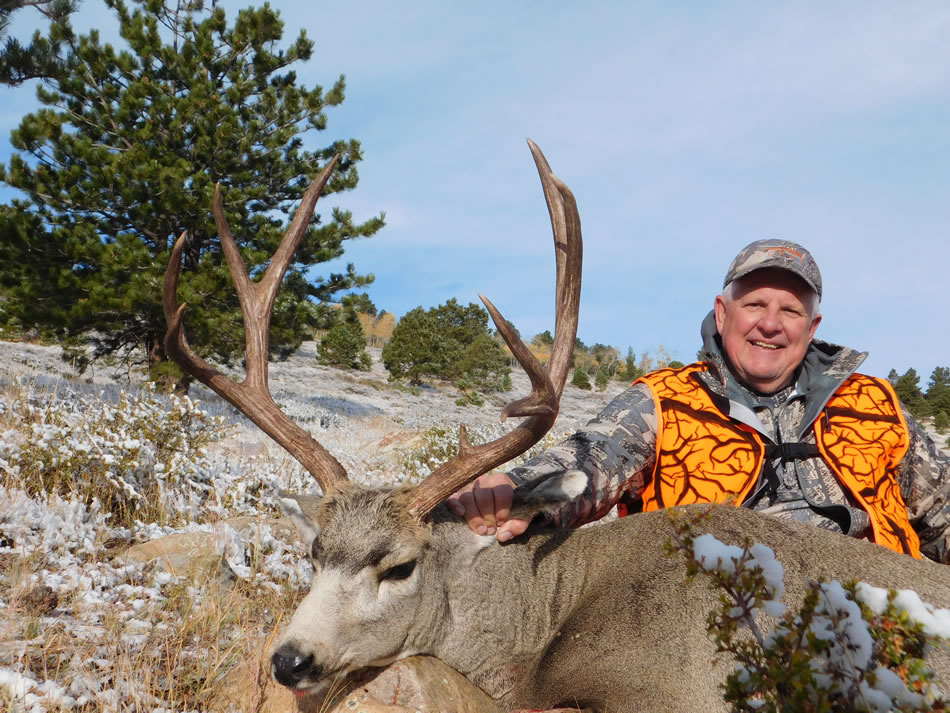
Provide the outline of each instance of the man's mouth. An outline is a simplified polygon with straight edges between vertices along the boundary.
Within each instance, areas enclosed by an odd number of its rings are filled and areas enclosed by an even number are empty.
[[[750,343],[754,346],[767,349],[776,350],[780,348],[780,345],[763,342],[755,340],[750,340]]]

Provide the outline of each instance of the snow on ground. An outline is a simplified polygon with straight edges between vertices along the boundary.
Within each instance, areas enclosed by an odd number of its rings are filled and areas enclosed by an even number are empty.
[[[456,405],[457,392],[451,385],[402,390],[391,386],[377,350],[370,350],[374,360],[371,372],[344,371],[317,365],[315,342],[307,342],[287,361],[271,364],[269,385],[274,398],[289,415],[306,428],[346,467],[351,477],[373,481],[400,478],[400,474],[380,461],[393,443],[403,443],[428,428],[441,427],[453,432],[463,422],[471,433],[499,434],[504,430],[498,414],[505,403],[530,393],[528,378],[518,369],[512,371],[513,391],[491,395],[482,407]],[[141,376],[122,367],[96,366],[77,380],[75,372],[60,359],[58,347],[0,342],[0,383],[15,380],[44,389],[66,379],[88,393],[104,389],[114,395],[122,385],[141,383]],[[561,401],[561,411],[552,433],[565,436],[597,414],[627,384],[612,382],[605,392],[585,392],[568,385]],[[211,415],[226,414],[239,429],[223,447],[234,448],[246,454],[277,450],[267,437],[199,383],[190,392]]]
[[[187,399],[171,399],[144,388],[141,374],[122,365],[98,365],[79,376],[61,359],[59,347],[0,342],[0,708],[38,712],[55,709],[150,710],[186,707],[201,698],[150,671],[169,665],[167,652],[183,627],[183,611],[200,612],[211,606],[208,593],[162,567],[121,556],[131,547],[171,536],[209,539],[218,569],[216,576],[230,586],[238,581],[249,598],[289,600],[309,579],[309,565],[295,545],[275,535],[271,526],[277,489],[306,493],[316,486],[300,466],[217,396],[198,384]],[[500,425],[499,412],[504,403],[531,391],[525,375],[512,373],[513,392],[488,397],[484,406],[458,406],[454,387],[402,388],[389,384],[377,350],[371,372],[346,372],[317,365],[312,341],[287,361],[271,365],[270,389],[280,406],[338,458],[353,479],[372,484],[394,483],[425,476],[455,439],[458,424],[465,423],[474,442],[495,437],[512,426]],[[191,665],[211,679],[220,653],[240,646],[247,620],[207,632],[210,641],[191,633],[174,662],[177,670]],[[614,382],[604,394],[567,387],[558,421],[546,442],[558,441],[594,415],[625,386]],[[67,473],[69,482],[55,494],[43,491],[49,473]],[[269,621],[256,622],[263,636],[275,623],[272,610]]]

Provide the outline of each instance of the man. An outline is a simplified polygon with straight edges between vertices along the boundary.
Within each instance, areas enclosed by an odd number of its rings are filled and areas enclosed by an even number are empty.
[[[943,455],[898,400],[889,382],[856,373],[867,354],[813,339],[821,318],[819,307],[822,290],[820,270],[809,252],[794,242],[763,239],[744,248],[731,264],[713,309],[702,324],[704,360],[680,369],[663,369],[646,375],[614,400],[582,430],[510,473],[489,473],[450,498],[447,505],[479,532],[506,541],[526,531],[529,522],[507,519],[514,486],[564,470],[581,470],[590,480],[582,496],[545,515],[553,526],[575,526],[601,518],[617,504],[619,514],[689,503],[726,501],[873,541],[902,553],[950,564],[950,459]]]

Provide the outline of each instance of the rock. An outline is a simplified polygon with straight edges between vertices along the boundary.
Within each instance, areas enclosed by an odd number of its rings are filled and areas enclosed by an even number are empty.
[[[419,430],[415,429],[400,429],[386,435],[381,439],[369,446],[376,455],[383,454],[395,449],[404,449],[415,445],[421,442],[421,435]]]
[[[214,712],[238,711],[252,713],[379,713],[499,713],[499,709],[490,698],[457,672],[433,657],[417,656],[399,661],[383,669],[372,672],[368,677],[350,685],[328,703],[323,696],[305,696],[298,698],[289,690],[277,684],[266,673],[269,667],[257,660],[245,661],[234,668],[225,679],[212,706]]]
[[[221,552],[216,546],[214,534],[203,532],[186,532],[173,534],[129,547],[124,553],[120,554],[118,558],[125,561],[147,563],[153,562],[175,575],[186,576],[197,581],[203,581],[229,573]]]
[[[294,544],[298,538],[297,531],[290,518],[270,519],[248,516],[232,518],[217,524],[212,532],[198,531],[172,534],[129,547],[117,557],[129,562],[155,563],[175,575],[186,576],[195,581],[206,581],[213,578],[232,579],[233,575],[224,558],[225,526],[233,529],[246,541],[253,541],[260,526],[269,526],[275,537],[288,544]]]
[[[489,697],[460,674],[436,658],[425,656],[416,656],[399,661],[380,671],[370,680],[349,694],[334,710],[341,712],[362,710],[367,701],[376,701],[388,705],[425,713],[496,713],[499,709]]]

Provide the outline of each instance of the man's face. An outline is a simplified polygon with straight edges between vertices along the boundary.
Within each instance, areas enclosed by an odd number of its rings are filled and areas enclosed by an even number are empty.
[[[716,323],[724,348],[736,376],[747,385],[763,393],[773,393],[789,385],[797,368],[801,363],[821,319],[820,314],[811,315],[815,296],[805,282],[785,270],[769,268],[755,271],[735,281],[725,295],[716,296],[714,307]]]

